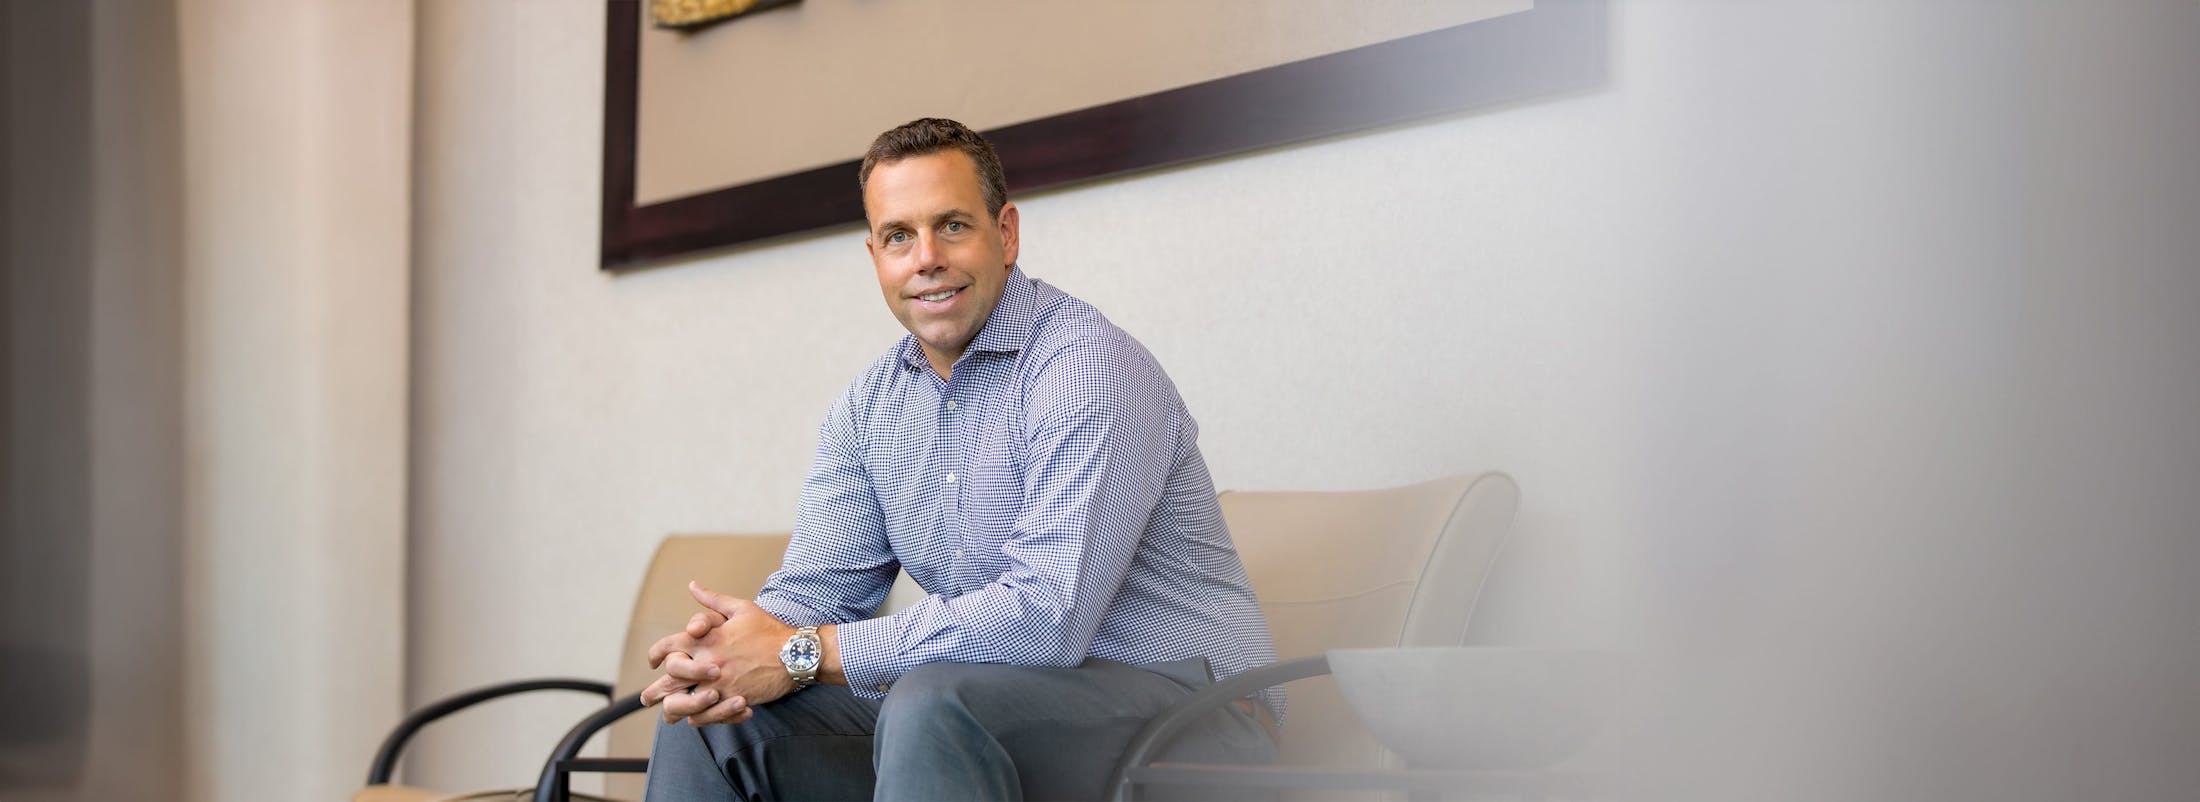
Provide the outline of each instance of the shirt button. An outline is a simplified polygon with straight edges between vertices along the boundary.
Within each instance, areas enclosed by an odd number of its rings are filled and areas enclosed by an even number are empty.
[[[953,551],[953,557],[956,559],[961,559],[963,556],[963,551],[959,548]]]
[[[956,482],[957,478],[955,472],[948,472],[945,477],[945,481],[951,484]]]
[[[951,399],[946,402],[946,408],[951,411],[958,409],[958,401]]]

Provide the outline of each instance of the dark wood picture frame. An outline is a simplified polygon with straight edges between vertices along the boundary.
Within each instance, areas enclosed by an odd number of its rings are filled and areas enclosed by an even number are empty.
[[[1606,67],[1606,0],[1542,0],[1532,9],[985,131],[1008,168],[1009,189],[1015,193],[1350,132],[1355,130],[1594,86],[1603,80]],[[699,252],[862,220],[855,160],[646,205],[634,204],[641,0],[608,0],[604,137],[601,269],[616,271]]]

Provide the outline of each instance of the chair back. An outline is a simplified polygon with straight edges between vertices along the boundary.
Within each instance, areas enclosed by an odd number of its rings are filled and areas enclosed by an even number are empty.
[[[659,638],[684,628],[693,614],[702,609],[685,589],[690,580],[729,595],[753,597],[768,577],[781,566],[790,535],[782,533],[751,535],[672,535],[661,542],[652,559],[633,607],[618,670],[617,692],[621,695],[637,692],[659,676],[645,664],[647,651]],[[657,718],[651,710],[616,721],[608,730],[609,755],[617,757],[645,757],[649,754]],[[642,774],[606,774],[606,795],[616,799],[641,799],[644,782]]]
[[[1224,492],[1220,504],[1271,629],[1280,660],[1320,655],[1331,649],[1461,645],[1483,585],[1506,539],[1518,501],[1518,486],[1504,473],[1482,473],[1387,489],[1347,492]],[[1399,766],[1355,720],[1332,677],[1322,676],[1291,684],[1288,717],[1279,737],[1280,763],[1358,769]]]

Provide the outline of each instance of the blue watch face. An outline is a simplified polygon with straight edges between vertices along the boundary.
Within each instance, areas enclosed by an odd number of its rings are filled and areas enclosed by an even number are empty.
[[[821,656],[817,642],[807,638],[792,638],[784,645],[781,654],[781,658],[786,667],[793,671],[804,672],[815,670],[818,666]]]

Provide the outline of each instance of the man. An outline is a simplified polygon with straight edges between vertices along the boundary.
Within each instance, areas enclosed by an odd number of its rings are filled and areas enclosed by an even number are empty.
[[[651,799],[1051,799],[1099,797],[1120,750],[1146,720],[1213,679],[1274,660],[1271,638],[1225,527],[1186,406],[1150,353],[1088,305],[1024,274],[1017,265],[1020,222],[994,151],[984,139],[955,121],[922,118],[879,135],[859,171],[869,231],[866,241],[888,307],[910,334],[871,366],[830,409],[784,563],[752,602],[690,586],[705,611],[651,649],[651,665],[666,672],[642,697],[664,708],[648,778]],[[1274,754],[1264,723],[1281,717],[1281,691],[1221,711],[1188,741],[1203,759],[1258,761]],[[873,617],[901,568],[930,595],[895,615]]]

